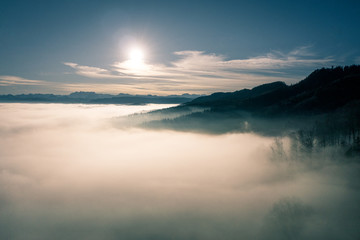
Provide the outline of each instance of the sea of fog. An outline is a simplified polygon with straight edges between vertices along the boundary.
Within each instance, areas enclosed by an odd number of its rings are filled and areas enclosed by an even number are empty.
[[[117,117],[171,106],[164,105],[129,106],[120,105],[36,104],[0,103],[0,239],[15,240],[73,240],[157,239],[209,240],[244,239],[360,239],[360,206],[359,169],[358,164],[340,159],[334,161],[334,153],[331,149],[294,161],[278,160],[274,146],[275,139],[251,134],[234,134],[211,135],[163,130],[149,130],[122,126],[124,119],[117,121]],[[290,154],[289,139],[283,138],[285,154]]]

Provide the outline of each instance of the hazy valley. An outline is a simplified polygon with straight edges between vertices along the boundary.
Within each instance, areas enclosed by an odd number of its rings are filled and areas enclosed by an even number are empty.
[[[332,108],[304,109],[304,104],[294,103],[303,112],[293,111],[288,97],[270,102],[269,98],[274,90],[294,88],[278,83],[246,91],[247,96],[240,101],[232,98],[243,93],[217,94],[199,98],[181,105],[148,105],[0,103],[0,165],[0,238],[5,239],[213,239],[354,239],[359,236],[360,212],[358,205],[360,198],[360,168],[358,143],[359,133],[359,121],[357,103],[359,95],[348,95],[350,100]],[[250,98],[255,104],[253,108],[241,109]],[[276,105],[284,102],[288,103],[284,114]],[[289,94],[292,98],[299,99],[297,95]],[[266,107],[259,99],[265,98]],[[206,101],[215,97],[216,101]]]

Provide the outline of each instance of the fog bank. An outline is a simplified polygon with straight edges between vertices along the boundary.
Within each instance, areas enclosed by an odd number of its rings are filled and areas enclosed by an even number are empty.
[[[165,105],[129,106],[109,105],[44,104],[0,104],[0,239],[40,239],[165,239],[358,239],[360,235],[359,184],[359,167],[356,162],[330,161],[336,154],[334,149],[327,149],[320,153],[296,158],[280,158],[274,151],[274,139],[253,134],[233,134],[213,135],[168,131],[147,130],[128,127],[132,124],[116,122],[117,117],[152,109],[161,108]],[[285,146],[284,150],[290,157],[291,149]]]

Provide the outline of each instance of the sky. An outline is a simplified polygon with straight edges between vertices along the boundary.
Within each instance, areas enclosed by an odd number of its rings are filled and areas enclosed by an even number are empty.
[[[0,11],[0,94],[43,93],[65,94],[76,91],[90,91],[115,94],[119,93],[164,95],[189,93],[198,94],[207,94],[220,91],[233,91],[275,81],[283,81],[288,84],[293,84],[303,79],[317,68],[360,64],[360,31],[358,25],[360,21],[360,1],[263,1],[259,0],[251,1],[127,1],[95,0],[49,1],[2,0]]]

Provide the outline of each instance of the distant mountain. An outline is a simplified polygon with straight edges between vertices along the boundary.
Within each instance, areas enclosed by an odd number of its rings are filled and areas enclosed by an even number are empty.
[[[68,95],[40,94],[36,94],[4,95],[0,95],[0,102],[12,102],[35,103],[74,103],[97,104],[146,104],[150,103],[165,104],[178,104],[188,102],[201,95],[193,95],[189,94],[177,95],[162,96],[150,95],[135,95],[125,94],[121,93],[117,95],[104,94],[100,94],[93,92],[75,92]]]
[[[98,94],[94,92],[74,92],[68,95],[68,97],[72,99],[82,99],[93,100],[98,99],[109,98],[113,97],[113,95],[107,94]]]

